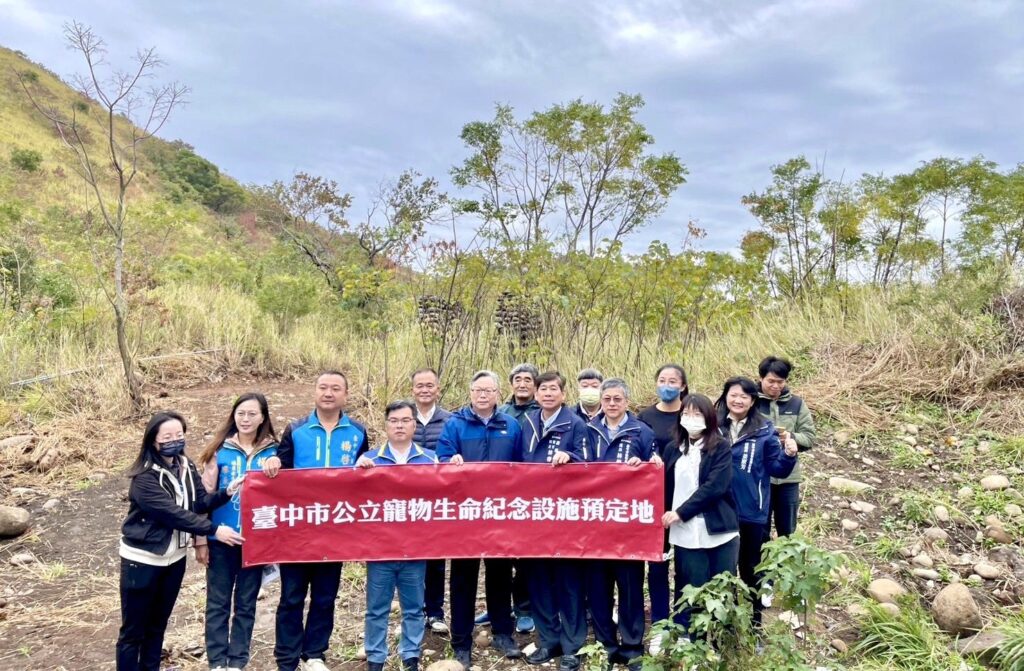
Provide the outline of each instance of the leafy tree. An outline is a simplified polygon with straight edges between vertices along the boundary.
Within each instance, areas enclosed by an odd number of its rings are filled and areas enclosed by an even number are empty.
[[[968,189],[968,200],[964,218],[964,227],[958,246],[962,254],[970,261],[976,263],[987,261],[1010,267],[1019,264],[1024,257],[1024,162],[1004,174],[999,172],[993,163],[975,161],[965,172]]]
[[[437,190],[437,181],[432,178],[423,178],[417,171],[407,170],[393,183],[382,185],[370,208],[366,219],[358,224],[354,231],[359,247],[365,252],[368,263],[372,266],[384,259],[395,265],[407,260],[415,243],[422,238],[428,225],[436,222],[447,202],[447,196]]]
[[[966,164],[960,159],[952,159],[944,157],[938,157],[923,164],[914,174],[924,190],[929,210],[941,220],[940,249],[940,274],[944,275],[947,270],[947,259],[946,246],[948,239],[948,229],[951,221],[960,214],[962,202],[968,192],[965,177]]]

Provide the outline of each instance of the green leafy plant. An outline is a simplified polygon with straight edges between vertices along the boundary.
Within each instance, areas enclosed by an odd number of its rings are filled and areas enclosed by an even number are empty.
[[[21,170],[28,172],[35,172],[39,170],[43,158],[42,154],[37,151],[29,149],[13,149],[10,154],[10,159],[13,166]]]
[[[579,655],[583,657],[582,671],[605,671],[608,667],[608,654],[603,644],[598,641],[594,642],[584,646],[579,650]]]
[[[995,667],[1004,671],[1024,671],[1024,617],[1019,615],[1009,619],[998,626],[998,631],[1006,637],[999,646],[993,660]]]
[[[820,549],[798,533],[764,544],[762,552],[762,560],[757,569],[764,573],[764,584],[772,584],[772,591],[780,606],[799,614],[805,627],[815,607],[830,584],[833,573],[843,562],[841,555]]]

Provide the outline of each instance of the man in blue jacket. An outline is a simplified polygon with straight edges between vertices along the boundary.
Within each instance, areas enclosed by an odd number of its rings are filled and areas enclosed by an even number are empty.
[[[434,451],[444,423],[451,417],[451,413],[437,405],[440,395],[439,376],[433,368],[422,368],[415,371],[411,377],[413,397],[416,405],[416,421],[414,439],[415,443],[425,449]],[[445,559],[426,561],[425,591],[426,624],[433,632],[446,635],[449,631],[446,623],[443,609],[445,580]]]
[[[324,660],[333,628],[335,602],[339,589],[342,566],[340,562],[281,564],[281,595],[276,618],[275,658],[280,671],[295,671],[301,664],[303,671],[328,671]],[[323,373],[317,378],[315,390],[315,408],[308,417],[293,421],[284,432],[275,457],[270,457],[263,467],[268,476],[275,477],[281,468],[342,468],[353,467],[361,453],[367,449],[367,435],[363,426],[351,419],[344,413],[348,388],[346,376],[341,371],[331,370]],[[310,605],[304,626],[303,613],[307,592],[310,597]]]
[[[437,455],[441,462],[460,465],[466,462],[522,462],[522,434],[518,423],[510,416],[496,410],[500,383],[498,375],[490,371],[480,371],[472,376],[470,387],[470,405],[454,413],[444,426],[437,444]],[[451,617],[451,641],[455,659],[467,669],[471,666],[472,632],[480,559],[452,559],[451,564],[450,589]],[[513,623],[511,610],[512,578],[511,559],[485,559],[485,593],[494,636],[492,645],[508,658],[518,658],[522,653],[512,639]]]
[[[587,596],[592,616],[595,638],[605,646],[611,664],[627,664],[630,671],[640,671],[645,625],[643,584],[646,562],[633,560],[592,560],[588,563]],[[629,388],[623,380],[612,377],[601,384],[601,413],[588,424],[588,461],[631,464],[635,466],[648,461],[660,461],[655,450],[655,438],[651,429],[627,411],[630,398]],[[617,630],[612,615],[616,587],[618,591],[618,625]]]
[[[424,581],[426,561],[367,561],[366,608],[364,637],[368,671],[383,671],[388,651],[388,619],[396,589],[398,593],[402,619],[399,651],[404,671],[419,671],[420,650],[424,634]],[[413,441],[416,405],[408,401],[395,401],[385,408],[385,421],[388,440],[386,444],[359,457],[357,467],[367,469],[384,466],[427,464],[437,464],[437,459],[433,451],[424,448]]]
[[[538,648],[525,658],[529,664],[542,664],[560,656],[559,671],[576,671],[580,665],[578,652],[585,642],[587,631],[584,601],[584,563],[579,560],[565,559],[520,560],[520,566],[526,567],[530,598],[538,634]],[[548,372],[538,376],[536,398],[541,408],[526,415],[524,427],[524,461],[555,466],[584,461],[587,450],[587,427],[572,409],[565,407],[565,379],[559,372]]]

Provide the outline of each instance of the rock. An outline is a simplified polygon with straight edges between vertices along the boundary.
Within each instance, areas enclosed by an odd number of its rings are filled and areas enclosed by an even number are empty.
[[[987,580],[994,580],[998,578],[1003,574],[999,567],[984,561],[976,563],[973,567],[974,573]]]
[[[905,435],[901,437],[901,441],[907,445],[913,447],[917,446],[917,438],[911,435]]]
[[[18,566],[25,566],[37,563],[37,558],[30,552],[24,551],[15,554],[10,557],[9,562],[11,565]]]
[[[984,536],[1001,544],[1009,544],[1013,543],[1013,539],[1007,531],[1001,527],[989,526],[985,528]]]
[[[924,537],[928,540],[933,542],[938,541],[948,541],[949,537],[948,533],[939,527],[930,527],[923,532]]]
[[[848,645],[841,639],[837,638],[830,641],[830,646],[834,649],[841,654],[846,654],[848,651]]]
[[[991,443],[988,441],[981,441],[977,447],[977,451],[981,454],[988,454],[991,450]]]
[[[19,498],[28,497],[33,497],[39,494],[39,491],[33,488],[25,487],[13,487],[10,491],[11,495]]]
[[[88,480],[93,481],[91,482],[97,483],[102,481],[106,479],[107,473],[97,472],[96,473],[92,473],[88,475]]]
[[[29,525],[31,517],[30,513],[26,510],[22,508],[10,506],[0,506],[0,537],[11,537],[18,536],[25,532]]]
[[[461,663],[454,660],[440,660],[432,663],[426,667],[425,671],[466,671]]]
[[[864,514],[869,514],[873,513],[876,508],[876,506],[867,502],[857,500],[850,504],[850,508],[855,511]]]
[[[43,511],[49,512],[57,508],[60,503],[60,499],[53,498],[46,501],[41,507]]]
[[[938,522],[944,523],[948,523],[950,520],[950,514],[948,510],[944,505],[938,505],[933,508],[933,515]]]
[[[918,426],[914,424],[907,424],[903,426],[903,430],[906,434],[915,436],[919,434],[919,430],[920,430]]]
[[[30,434],[25,434],[23,435],[16,435],[0,440],[0,451],[5,451],[9,449],[19,449],[26,451],[35,440],[35,436]]]
[[[980,483],[984,489],[990,491],[1003,490],[1010,487],[1010,481],[1005,475],[990,475],[983,478]]]
[[[1004,506],[1004,511],[1008,516],[1013,517],[1019,517],[1024,514],[1024,510],[1018,505],[1013,503],[1009,503]]]
[[[917,577],[927,580],[940,580],[940,574],[936,571],[932,569],[922,568],[912,568],[912,574]]]
[[[872,485],[842,477],[834,476],[829,478],[829,486],[833,489],[844,493],[857,494],[868,491],[873,489]]]
[[[792,629],[797,630],[802,626],[798,615],[791,611],[787,610],[779,613],[778,620],[789,624]]]
[[[356,653],[356,658],[359,660],[367,660],[367,654],[365,650],[365,646],[361,645]]]
[[[847,531],[854,531],[860,527],[859,523],[853,520],[844,518],[841,522],[842,528]]]
[[[973,496],[974,492],[973,488],[969,486],[962,486],[957,492],[957,497],[960,499],[964,499],[969,498]]]
[[[923,568],[932,568],[934,565],[934,563],[930,556],[926,553],[922,552],[911,559],[911,563]]]
[[[870,467],[874,467],[876,464],[876,462],[870,458],[866,457],[862,457],[861,460],[864,464]]]
[[[845,609],[847,614],[854,618],[863,618],[869,615],[869,611],[866,607],[859,603],[851,603]]]
[[[844,446],[849,443],[852,438],[851,432],[842,430],[834,433],[833,436],[833,441],[839,446]]]
[[[999,648],[1005,640],[1006,636],[997,630],[989,630],[968,638],[960,638],[955,643],[955,648],[961,655],[974,657],[983,664],[991,665]]]
[[[980,610],[967,586],[961,583],[947,585],[937,594],[933,602],[933,617],[940,628],[950,634],[955,635],[970,631],[976,631],[982,628],[983,624]]]
[[[901,585],[892,579],[884,578],[880,578],[871,582],[867,588],[867,592],[877,603],[894,603],[898,597],[904,596],[907,592]]]
[[[1003,522],[998,516],[994,515],[989,515],[984,518],[984,521],[987,526],[999,528],[1001,529],[1005,528],[1005,524]]]
[[[474,641],[477,648],[483,649],[487,648],[491,645],[493,638],[491,632],[485,629],[481,631],[475,636]]]
[[[894,603],[882,603],[878,606],[886,612],[893,618],[900,616],[900,608]]]

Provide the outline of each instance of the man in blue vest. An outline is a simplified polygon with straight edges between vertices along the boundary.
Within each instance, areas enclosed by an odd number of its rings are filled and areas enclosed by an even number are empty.
[[[276,618],[276,638],[274,652],[279,671],[295,671],[301,666],[302,671],[328,671],[324,661],[333,627],[335,603],[339,589],[342,566],[341,562],[281,564],[281,595]],[[318,376],[315,389],[315,408],[308,417],[293,421],[283,433],[277,455],[267,460],[263,469],[272,478],[283,468],[344,468],[353,467],[361,453],[367,449],[367,435],[364,428],[344,413],[347,397],[348,385],[346,376],[341,371],[329,370]],[[308,592],[310,599],[309,611],[303,624],[304,603]]]
[[[443,427],[436,452],[440,462],[460,465],[466,462],[522,462],[522,431],[514,418],[496,410],[500,384],[497,374],[490,371],[479,371],[472,377],[470,385],[470,405],[454,413]],[[467,670],[471,665],[472,636],[480,559],[452,559],[451,564],[450,589],[451,619],[451,642],[455,658]],[[512,593],[512,565],[510,559],[484,559],[486,600],[494,636],[492,646],[510,659],[521,657],[522,653],[512,638],[514,624],[511,611]]]
[[[433,368],[420,368],[411,375],[413,397],[416,405],[416,425],[414,437],[415,443],[426,450],[434,451],[444,423],[451,417],[451,413],[438,405],[440,393],[438,373]],[[445,581],[445,559],[426,561],[425,600],[426,624],[434,633],[445,634],[449,632],[443,609]]]

